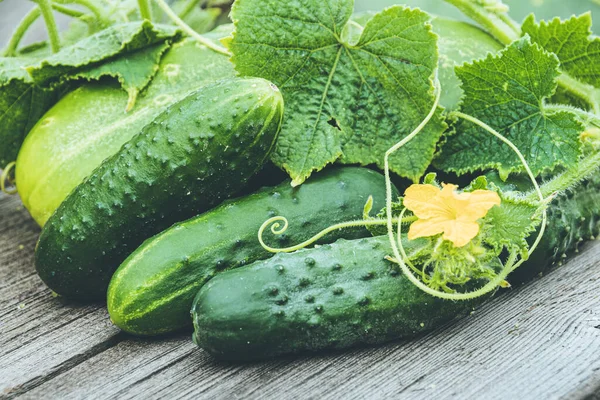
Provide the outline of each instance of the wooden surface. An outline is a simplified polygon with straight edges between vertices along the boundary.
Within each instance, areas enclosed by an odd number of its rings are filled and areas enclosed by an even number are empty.
[[[192,344],[189,332],[160,339],[138,339],[124,334],[111,324],[103,304],[73,304],[54,297],[35,274],[32,257],[39,230],[17,198],[0,195],[0,397],[80,399],[87,398],[245,398],[275,399],[290,398],[355,398],[448,399],[452,398],[487,399],[592,399],[600,388],[600,243],[589,244],[568,263],[526,286],[504,293],[465,319],[415,340],[342,352],[281,358],[267,362],[244,364],[216,362]]]
[[[600,399],[600,244],[589,244],[569,263],[537,281],[496,298],[469,317],[415,340],[335,353],[280,358],[269,362],[242,364],[216,362],[192,344],[188,333],[157,339],[137,339],[124,334],[111,324],[103,304],[73,304],[54,297],[36,275],[33,265],[33,253],[39,229],[22,207],[18,198],[0,195],[0,398],[98,399],[121,398],[211,398],[236,399],[338,398],[463,399]],[[0,7],[0,38],[6,37],[30,3],[23,0],[5,0]],[[32,36],[44,31],[41,25]]]

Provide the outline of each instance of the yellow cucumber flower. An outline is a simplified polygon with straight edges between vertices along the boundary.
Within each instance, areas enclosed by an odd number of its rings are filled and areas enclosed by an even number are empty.
[[[478,234],[480,227],[477,220],[484,217],[494,205],[500,205],[501,201],[497,193],[489,190],[477,190],[467,193],[457,193],[457,185],[447,184],[442,184],[442,189],[430,184],[414,184],[406,190],[403,205],[419,219],[411,224],[408,234],[409,241],[417,238],[434,236],[443,233],[443,239],[450,241],[457,247],[462,247],[469,243]]]

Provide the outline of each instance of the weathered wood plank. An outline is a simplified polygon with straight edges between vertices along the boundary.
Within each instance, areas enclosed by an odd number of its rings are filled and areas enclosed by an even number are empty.
[[[33,262],[33,256],[35,245],[40,229],[27,214],[17,197],[8,197],[0,194],[0,372],[0,393],[15,393],[26,389],[91,356],[113,341],[118,332],[110,323],[105,309],[100,305],[82,305],[66,303],[54,297],[35,273]]]
[[[564,266],[531,284],[498,297],[466,319],[416,340],[363,349],[313,356],[288,357],[266,362],[242,364],[216,362],[192,344],[187,333],[160,339],[135,339],[119,333],[110,323],[104,309],[98,305],[64,304],[54,297],[30,274],[32,270],[30,254],[9,265],[4,262],[15,253],[0,253],[0,273],[17,282],[13,292],[25,306],[1,307],[0,370],[0,382],[23,385],[6,394],[10,396],[21,394],[26,398],[37,398],[43,395],[66,399],[97,398],[219,397],[268,398],[292,397],[355,398],[397,396],[403,398],[449,398],[455,396],[473,398],[561,398],[579,392],[578,399],[600,388],[600,243],[587,245],[582,253]],[[11,217],[11,230],[0,229],[0,249],[12,248],[17,243],[25,243],[31,252],[37,231],[22,211],[20,215]],[[16,199],[0,199],[0,219],[16,207]],[[37,289],[19,294],[28,284]],[[10,234],[16,226],[18,234]]]

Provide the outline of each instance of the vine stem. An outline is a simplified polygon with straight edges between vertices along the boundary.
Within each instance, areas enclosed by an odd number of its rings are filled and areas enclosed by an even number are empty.
[[[200,0],[189,0],[185,5],[181,12],[180,12],[178,16],[182,19],[186,18],[194,9],[198,4]]]
[[[32,0],[37,3],[41,11],[42,16],[44,19],[51,47],[53,53],[57,53],[60,49],[60,40],[59,33],[53,12],[51,0]]]
[[[269,219],[262,224],[258,232],[258,239],[262,247],[266,250],[272,253],[290,253],[304,248],[314,243],[331,232],[342,229],[354,227],[379,226],[383,226],[387,224],[387,219],[381,219],[361,220],[345,222],[333,225],[321,231],[309,239],[297,245],[285,248],[274,248],[269,246],[265,243],[263,238],[264,232],[271,225],[271,232],[276,235],[283,234],[288,228],[289,224],[287,219],[282,216],[277,216]],[[406,217],[404,220],[397,218],[399,225],[416,220],[416,217]],[[283,222],[283,226],[279,225]]]
[[[195,31],[180,18],[169,6],[164,0],[155,0],[156,2],[169,18],[187,34],[193,38],[201,44],[212,50],[216,52],[227,56],[231,56],[231,53],[225,48],[221,46],[217,45],[210,40],[203,36],[199,34]]]
[[[82,6],[86,8],[100,21],[103,26],[109,25],[110,23],[103,11],[91,0],[54,0],[55,3],[66,4],[77,4]]]
[[[81,18],[87,15],[83,12],[61,5],[62,4],[52,3],[52,8],[56,11],[68,16],[76,18]]]
[[[9,57],[13,57],[17,55],[18,47],[22,39],[33,23],[40,17],[41,13],[40,8],[36,6],[26,14],[17,27],[14,32],[4,53],[4,56]]]
[[[589,177],[600,169],[600,152],[597,152],[592,155],[584,158],[576,164],[576,168],[571,168],[565,171],[553,179],[543,184],[541,189],[544,196],[551,196],[552,194],[559,193],[572,187],[576,184]],[[526,196],[526,200],[530,200],[538,195],[531,193]]]
[[[562,88],[568,91],[577,97],[585,101],[591,108],[595,114],[600,114],[600,104],[597,98],[598,96],[598,90],[590,85],[585,84],[574,78],[564,72],[557,78],[558,85]]]
[[[138,2],[138,6],[142,19],[150,21],[152,21],[152,11],[150,5],[150,1],[148,0],[137,0]]]
[[[592,124],[600,128],[600,115],[587,111],[581,109],[573,106],[560,104],[544,104],[544,111],[557,112],[568,112],[576,114],[580,118],[582,122],[587,125]]]
[[[481,5],[471,0],[444,0],[457,8],[467,16],[477,22],[502,43],[507,45],[520,38],[521,32],[518,24],[514,21],[505,13],[497,13],[487,10]]]

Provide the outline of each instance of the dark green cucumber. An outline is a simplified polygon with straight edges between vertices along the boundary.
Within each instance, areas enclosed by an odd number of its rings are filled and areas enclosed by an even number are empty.
[[[407,338],[425,332],[470,312],[474,306],[486,301],[489,297],[479,298],[469,302],[455,302],[438,299],[426,294],[415,286],[392,264],[383,258],[392,252],[386,235],[372,238],[349,241],[343,240],[315,249],[308,249],[289,254],[281,254],[267,260],[221,274],[204,285],[194,301],[192,312],[195,329],[194,341],[214,356],[223,359],[256,359],[303,351],[314,351],[327,348],[343,348],[363,344],[374,344],[401,338]],[[595,181],[580,186],[570,194],[560,196],[550,207],[549,229],[547,235],[530,260],[519,269],[521,274],[529,274],[528,278],[575,249],[580,241],[597,236],[600,230],[600,185]]]
[[[332,244],[288,254],[279,254],[268,260],[257,262],[249,266],[224,273],[209,281],[198,293],[192,310],[195,329],[194,339],[197,344],[217,358],[239,360],[265,358],[287,353],[328,348],[344,348],[363,343],[373,344],[415,335],[470,312],[473,303],[444,301],[427,295],[406,279],[397,266],[383,258],[391,253],[387,235],[369,238],[349,241],[342,239]]]
[[[258,240],[257,233],[261,225],[269,218],[278,215],[285,216],[289,223],[289,230],[275,240],[268,230],[264,237],[267,242],[276,247],[285,247],[303,242],[332,224],[354,220],[362,218],[363,209],[369,195],[373,196],[375,209],[385,206],[385,180],[381,174],[365,168],[348,167],[328,169],[321,172],[300,187],[292,188],[288,180],[277,187],[265,188],[251,195],[228,202],[208,212],[179,224],[148,240],[125,260],[113,276],[108,291],[108,308],[112,321],[123,330],[137,335],[154,335],[169,332],[191,325],[190,310],[194,297],[205,282],[221,271],[242,266],[260,259],[269,258],[272,254],[263,249]],[[336,231],[324,239],[331,242],[341,237],[356,238],[368,236],[368,231],[361,227]]]
[[[194,92],[168,108],[128,142],[114,155],[106,160],[81,184],[66,199],[48,221],[43,230],[36,249],[35,262],[38,273],[44,282],[56,293],[70,298],[95,299],[104,297],[112,274],[124,259],[146,239],[178,222],[211,208],[242,189],[245,184],[264,164],[277,137],[283,113],[283,101],[279,90],[269,82],[261,79],[232,79],[211,85]]]

